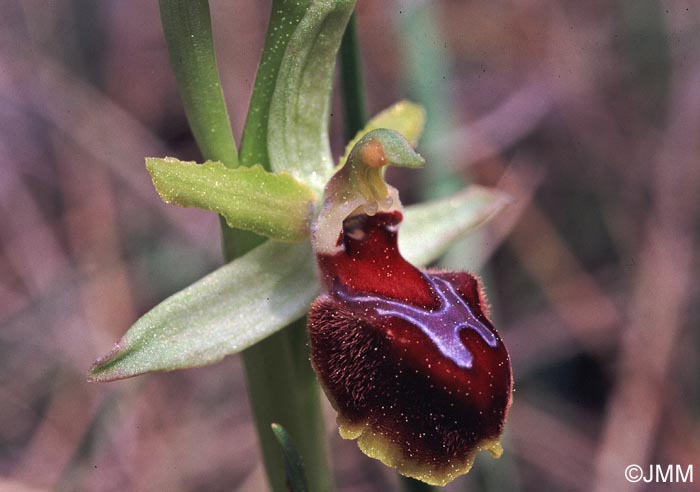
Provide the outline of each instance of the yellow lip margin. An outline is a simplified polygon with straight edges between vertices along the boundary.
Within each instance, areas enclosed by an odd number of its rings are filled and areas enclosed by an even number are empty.
[[[414,461],[404,455],[398,446],[394,445],[391,439],[373,430],[368,422],[353,423],[343,417],[335,400],[321,383],[322,388],[332,406],[337,414],[336,421],[338,425],[340,436],[344,439],[352,440],[356,439],[360,450],[367,456],[378,460],[388,467],[394,468],[402,475],[420,480],[428,484],[436,486],[444,486],[456,478],[469,472],[479,451],[488,451],[493,458],[500,458],[503,452],[499,437],[483,439],[474,446],[473,450],[464,460],[443,462],[436,461],[430,464]]]
[[[339,413],[337,420],[341,437],[345,439],[357,439],[360,450],[369,457],[377,459],[387,466],[394,468],[403,475],[420,480],[431,485],[444,486],[459,476],[469,472],[479,451],[488,451],[494,458],[498,458],[502,455],[503,451],[499,438],[485,439],[476,444],[473,451],[464,460],[443,462],[426,463],[413,461],[405,456],[398,447],[393,444],[392,440],[381,434],[376,432],[367,423],[355,424],[348,422]]]

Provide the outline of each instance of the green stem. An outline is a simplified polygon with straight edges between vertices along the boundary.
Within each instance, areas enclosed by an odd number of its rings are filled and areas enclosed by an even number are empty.
[[[314,373],[310,365],[305,320],[300,320],[243,352],[242,356],[251,407],[254,417],[266,471],[273,491],[282,492],[287,490],[283,454],[269,425],[274,422],[283,426],[291,436],[304,461],[310,492],[327,492],[333,489],[320,401],[320,390]],[[248,166],[258,164],[270,169],[267,133],[271,100],[287,41],[308,8],[310,1],[288,2],[274,0],[272,6],[272,11],[241,144],[241,163]],[[236,245],[225,236],[224,243],[227,254],[237,254]],[[243,246],[248,245],[252,238],[247,238]]]
[[[205,159],[219,161],[230,167],[237,167],[239,163],[238,155],[222,90],[216,61],[208,0],[159,0],[161,20],[170,60],[191,131],[200,150]],[[221,220],[224,256],[229,261],[243,254],[262,241],[257,235],[244,231],[233,231]]]
[[[342,94],[344,105],[346,140],[351,140],[364,126],[367,120],[364,96],[359,48],[357,36],[356,17],[353,12],[344,35],[340,49],[342,88]]]
[[[313,492],[329,492],[332,487],[318,383],[309,362],[307,343],[306,321],[302,319],[243,352],[243,357],[250,401],[260,441],[268,477],[275,492],[287,491],[282,451],[270,428],[272,421],[285,427],[293,439],[303,459],[309,484],[309,490]]]
[[[283,455],[270,427],[271,422],[277,422],[287,429],[305,462],[310,492],[326,492],[331,490],[331,478],[317,381],[310,365],[304,321],[299,321],[242,353],[251,404],[267,474],[272,488],[276,492],[287,491]],[[230,166],[239,165],[221,90],[214,53],[208,4],[206,0],[160,0],[164,31],[177,81],[193,133],[205,158],[221,161]],[[289,39],[309,7],[310,0],[295,1],[274,0],[266,39],[241,144],[240,164],[248,166],[258,164],[270,169],[267,133],[271,99],[275,90],[276,79]],[[224,256],[227,262],[250,250],[263,240],[259,236],[229,229],[222,224]]]
[[[238,156],[216,64],[208,0],[159,0],[161,20],[171,63],[175,75],[187,118],[194,137],[205,159],[219,161],[230,167],[238,167]]]
[[[276,492],[286,491],[283,456],[270,427],[272,421],[281,424],[289,431],[306,463],[310,487],[312,492],[325,492],[331,490],[331,478],[327,457],[318,386],[309,362],[304,321],[300,321],[242,353],[252,408],[258,432],[267,473],[272,489]],[[171,61],[191,129],[205,159],[217,160],[235,168],[239,162],[222,92],[214,52],[208,0],[160,0],[161,18]],[[250,115],[246,127],[248,138],[242,152],[242,165],[259,163],[267,167],[266,121]],[[263,239],[251,233],[231,229],[222,224],[224,260],[231,261],[261,243]],[[250,113],[267,113],[272,88],[269,79],[257,81]],[[263,63],[269,72],[276,72],[285,48],[278,43],[271,43],[268,38],[263,55]],[[292,19],[299,19],[309,2],[292,4]],[[271,25],[283,23],[284,15],[273,15]],[[273,5],[273,13],[283,8],[277,0]]]

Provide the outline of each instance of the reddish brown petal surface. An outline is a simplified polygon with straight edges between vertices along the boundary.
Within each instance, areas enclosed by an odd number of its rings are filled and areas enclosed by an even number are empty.
[[[336,255],[318,255],[318,261],[326,291],[312,305],[309,322],[313,363],[323,387],[337,411],[341,436],[356,439],[364,452],[407,475],[435,484],[444,484],[469,470],[477,450],[488,449],[497,457],[501,451],[499,442],[511,397],[512,379],[508,352],[485,314],[483,298],[478,280],[466,272],[439,272],[418,270],[402,258],[397,247],[397,229],[402,214],[395,212],[346,219],[339,242],[344,248]]]

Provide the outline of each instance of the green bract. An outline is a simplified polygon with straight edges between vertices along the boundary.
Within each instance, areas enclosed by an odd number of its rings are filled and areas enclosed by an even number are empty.
[[[354,7],[354,0],[327,0],[313,2],[290,38],[287,47],[287,56],[282,59],[270,107],[270,115],[268,123],[268,151],[272,170],[286,171],[307,184],[320,196],[333,170],[328,133],[329,101],[336,56],[345,27]]]
[[[261,164],[265,169],[270,169],[270,160],[268,152],[268,124],[270,120],[270,108],[275,90],[279,80],[279,69],[284,58],[288,59],[295,54],[288,49],[288,43],[300,26],[301,21],[307,13],[311,0],[300,0],[292,2],[281,0],[274,0],[272,4],[271,13],[263,50],[247,115],[241,143],[240,160],[243,165]]]

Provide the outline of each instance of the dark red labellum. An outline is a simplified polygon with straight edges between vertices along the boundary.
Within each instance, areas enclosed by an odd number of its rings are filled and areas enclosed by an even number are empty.
[[[312,362],[327,395],[338,412],[338,421],[343,438],[357,438],[362,450],[402,473],[441,486],[469,470],[477,451],[486,450],[500,456],[499,440],[511,400],[512,382],[510,362],[505,346],[490,322],[478,280],[466,272],[420,271],[400,256],[397,244],[398,226],[402,219],[400,211],[373,215],[358,215],[345,220],[337,244],[342,247],[337,253],[316,255],[325,291],[313,303],[309,316]]]

